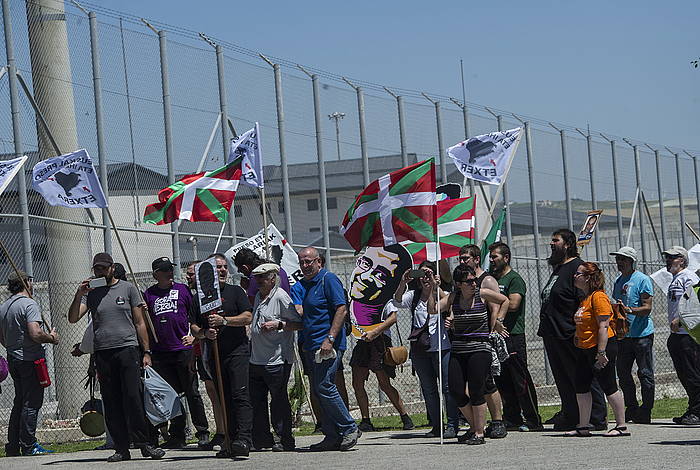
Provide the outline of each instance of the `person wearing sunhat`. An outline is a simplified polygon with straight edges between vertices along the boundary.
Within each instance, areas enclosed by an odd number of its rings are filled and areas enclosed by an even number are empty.
[[[193,316],[193,296],[185,284],[174,282],[174,265],[168,257],[159,257],[152,262],[153,277],[157,283],[147,288],[144,294],[150,317],[159,341],[153,345],[152,364],[154,369],[179,394],[185,394],[198,441],[198,448],[209,449],[209,436],[208,423],[202,398],[198,390],[198,382],[195,374],[189,366],[192,360],[192,344],[194,337],[190,335],[190,320]],[[163,444],[163,448],[183,449],[186,445],[185,427],[186,423],[186,416],[182,414],[171,420],[169,431],[170,439]],[[157,433],[152,432],[152,438],[157,439]]]
[[[280,267],[273,263],[263,263],[252,269],[251,274],[259,288],[254,299],[253,317],[251,325],[251,350],[249,374],[249,383],[253,417],[252,438],[254,448],[259,449],[270,448],[274,451],[294,451],[295,441],[292,432],[292,413],[287,390],[287,386],[294,361],[294,330],[301,329],[302,321],[289,295],[280,285]],[[274,439],[270,429],[270,422],[274,430],[278,441]],[[268,395],[270,399],[268,408]]]
[[[119,462],[131,459],[129,448],[131,442],[140,449],[143,456],[158,460],[166,454],[163,450],[150,444],[149,429],[143,403],[143,393],[141,389],[141,368],[152,364],[150,342],[145,320],[141,296],[134,285],[114,277],[114,261],[109,253],[98,253],[93,258],[92,267],[95,277],[83,281],[79,286],[69,309],[68,318],[70,323],[76,323],[90,310],[93,322],[95,362],[105,409],[106,425],[114,440],[115,454],[108,458],[107,462]],[[89,284],[93,278],[104,278],[104,286],[91,288]]]
[[[688,396],[688,408],[682,416],[672,418],[676,424],[691,425],[700,424],[700,347],[682,326],[680,322],[680,301],[689,289],[700,281],[697,275],[688,268],[688,253],[686,249],[680,246],[673,246],[663,252],[667,271],[674,276],[668,288],[667,304],[668,308],[668,318],[671,332],[667,341],[667,347],[679,380],[683,386]]]
[[[623,246],[619,250],[609,253],[614,258],[620,274],[614,282],[612,298],[625,313],[630,324],[629,332],[619,343],[617,359],[617,372],[620,387],[623,393],[625,406],[625,420],[641,424],[650,424],[655,392],[653,351],[654,333],[654,324],[651,316],[653,295],[653,284],[650,277],[636,269],[637,251],[630,246]],[[636,393],[636,388],[632,375],[632,366],[636,362],[641,391],[642,403],[640,407]]]

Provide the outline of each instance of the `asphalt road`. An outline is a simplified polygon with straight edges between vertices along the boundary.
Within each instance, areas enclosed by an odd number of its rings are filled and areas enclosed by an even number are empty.
[[[143,470],[176,466],[177,470],[220,468],[291,468],[390,468],[396,470],[408,468],[457,468],[461,467],[499,469],[547,468],[606,469],[654,469],[658,468],[695,469],[700,467],[700,427],[681,427],[662,420],[651,425],[630,425],[631,437],[606,438],[599,435],[589,438],[566,438],[555,432],[529,433],[512,432],[503,440],[489,440],[482,446],[459,445],[454,439],[441,446],[438,439],[426,439],[421,436],[426,431],[365,433],[356,448],[347,452],[311,453],[302,448],[320,440],[320,436],[305,436],[297,439],[298,451],[283,453],[261,452],[252,453],[250,458],[235,461],[215,459],[211,453],[192,450],[169,451],[162,461],[143,460],[138,451],[132,451],[133,461],[106,465],[104,461],[113,451],[92,451],[31,457],[0,458],[0,469],[92,469],[100,465],[112,468],[129,468]]]

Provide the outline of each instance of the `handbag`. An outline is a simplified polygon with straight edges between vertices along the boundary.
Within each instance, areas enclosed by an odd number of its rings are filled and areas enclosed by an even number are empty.
[[[384,364],[391,366],[397,366],[402,364],[406,362],[408,358],[408,348],[404,346],[401,338],[400,331],[397,320],[395,324],[399,341],[399,345],[386,348],[384,356]]]

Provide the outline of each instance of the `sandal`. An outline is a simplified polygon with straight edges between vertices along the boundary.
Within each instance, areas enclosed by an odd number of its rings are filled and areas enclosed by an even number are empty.
[[[626,430],[629,429],[625,426],[617,426],[612,429],[603,435],[606,437],[616,437],[631,436],[631,433]]]
[[[590,431],[591,431],[591,426],[584,426],[580,427],[576,427],[575,430],[564,433],[565,438],[566,437],[591,437],[592,435]]]

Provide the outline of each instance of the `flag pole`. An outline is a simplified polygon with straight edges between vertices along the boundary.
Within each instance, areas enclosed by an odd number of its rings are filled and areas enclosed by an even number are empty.
[[[220,242],[223,235],[224,230],[226,226],[226,222],[223,222],[222,225],[220,232],[218,236],[216,244],[214,249],[214,253],[217,253]],[[232,243],[235,244],[235,236],[234,239]],[[235,216],[235,211],[231,211],[229,212],[234,212],[234,218]]]
[[[439,405],[440,410],[439,417],[440,439],[440,445],[444,444],[444,431],[443,427],[444,411],[443,383],[442,364],[442,317],[439,304],[440,300],[440,283],[437,283],[435,290],[436,299],[437,321],[438,347],[438,360],[439,366],[438,383]],[[434,207],[434,216],[435,250],[436,273],[439,277],[440,243],[439,231],[437,225],[437,200]]]
[[[630,244],[632,234],[632,230],[634,225],[634,221],[637,209],[637,204],[638,204],[640,188],[639,189],[639,185],[636,190],[635,196],[635,200],[633,206],[633,211],[630,220],[630,224],[627,239],[626,245],[629,246]]]
[[[148,306],[144,298],[142,290],[140,288],[126,251],[121,238],[120,233],[115,223],[108,205],[106,209],[111,225],[111,227],[115,234],[119,245],[123,254],[133,282],[139,294],[142,304]],[[149,313],[146,308],[144,310],[144,315],[146,323],[156,343],[159,343],[158,338]]]
[[[264,235],[265,251],[265,258],[268,259],[270,258],[269,244],[268,227],[267,211],[265,191],[264,185],[262,188],[260,188],[262,204],[263,226]]]

